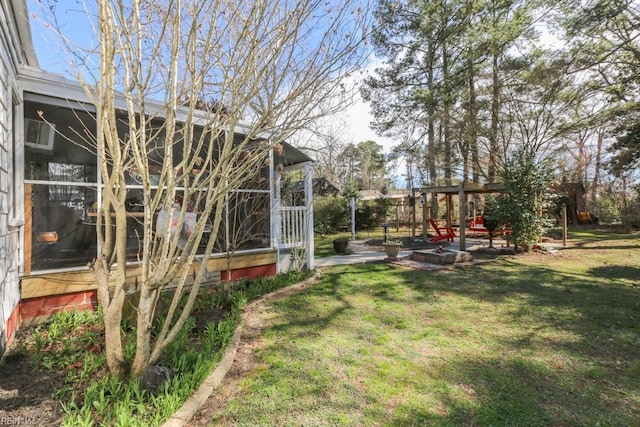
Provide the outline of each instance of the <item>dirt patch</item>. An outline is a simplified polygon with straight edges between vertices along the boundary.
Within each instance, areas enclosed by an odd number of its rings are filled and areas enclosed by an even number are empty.
[[[27,356],[15,350],[10,350],[0,366],[0,424],[17,425],[48,426],[59,425],[64,415],[59,402],[53,398],[52,392],[63,387],[67,373],[58,371],[49,372],[35,369],[32,365]],[[22,337],[19,333],[15,340],[19,342]]]
[[[107,374],[106,368],[94,374],[93,380],[75,382],[71,385],[67,380],[69,372],[82,369],[82,362],[77,362],[63,368],[54,368],[50,370],[38,369],[30,357],[36,350],[33,346],[32,328],[25,328],[17,333],[11,346],[0,363],[0,425],[56,426],[61,424],[65,416],[62,403],[69,401],[72,386],[76,393],[76,403],[81,404],[85,389],[97,378]],[[224,315],[223,309],[194,310],[191,316],[195,318],[194,331],[205,328],[210,321],[219,321]],[[76,340],[86,328],[80,327],[65,332],[65,339]],[[58,344],[43,347],[40,354],[46,352],[54,355],[62,351]],[[87,347],[87,351],[95,352],[102,351],[100,343]],[[101,326],[91,326],[95,333],[100,336],[103,330]],[[64,397],[55,396],[54,392],[66,390]]]

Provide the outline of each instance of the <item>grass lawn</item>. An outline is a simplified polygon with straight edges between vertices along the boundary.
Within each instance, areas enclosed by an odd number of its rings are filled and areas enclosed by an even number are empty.
[[[632,236],[585,231],[572,234],[571,247],[554,254],[537,254],[503,258],[488,264],[431,272],[403,269],[382,263],[340,267],[326,271],[320,283],[302,293],[273,303],[263,316],[264,330],[253,356],[255,364],[214,418],[214,425],[380,425],[495,426],[638,426],[640,410],[640,239]]]

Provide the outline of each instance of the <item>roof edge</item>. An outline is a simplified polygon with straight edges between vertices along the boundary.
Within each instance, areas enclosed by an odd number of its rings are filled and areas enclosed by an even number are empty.
[[[11,0],[11,5],[15,19],[21,50],[22,58],[26,63],[26,65],[39,68],[39,62],[35,50],[32,37],[29,15],[26,3],[26,0]]]

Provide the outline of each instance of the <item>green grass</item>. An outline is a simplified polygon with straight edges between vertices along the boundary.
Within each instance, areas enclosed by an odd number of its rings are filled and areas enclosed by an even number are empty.
[[[396,425],[475,426],[590,426],[637,425],[640,403],[640,240],[632,236],[585,230],[572,233],[572,246],[555,255],[528,255],[504,258],[493,263],[433,272],[400,269],[382,263],[339,267],[328,270],[320,283],[304,292],[272,305],[263,338],[264,346],[254,354],[259,366],[243,379],[235,397],[213,421],[217,425]]]

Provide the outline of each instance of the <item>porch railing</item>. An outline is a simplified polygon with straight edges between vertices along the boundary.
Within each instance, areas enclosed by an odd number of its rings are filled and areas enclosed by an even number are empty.
[[[289,207],[281,207],[280,211],[281,221],[281,240],[279,244],[281,248],[285,248],[304,247],[306,242],[307,229],[306,218],[306,208],[303,206],[293,206]]]

